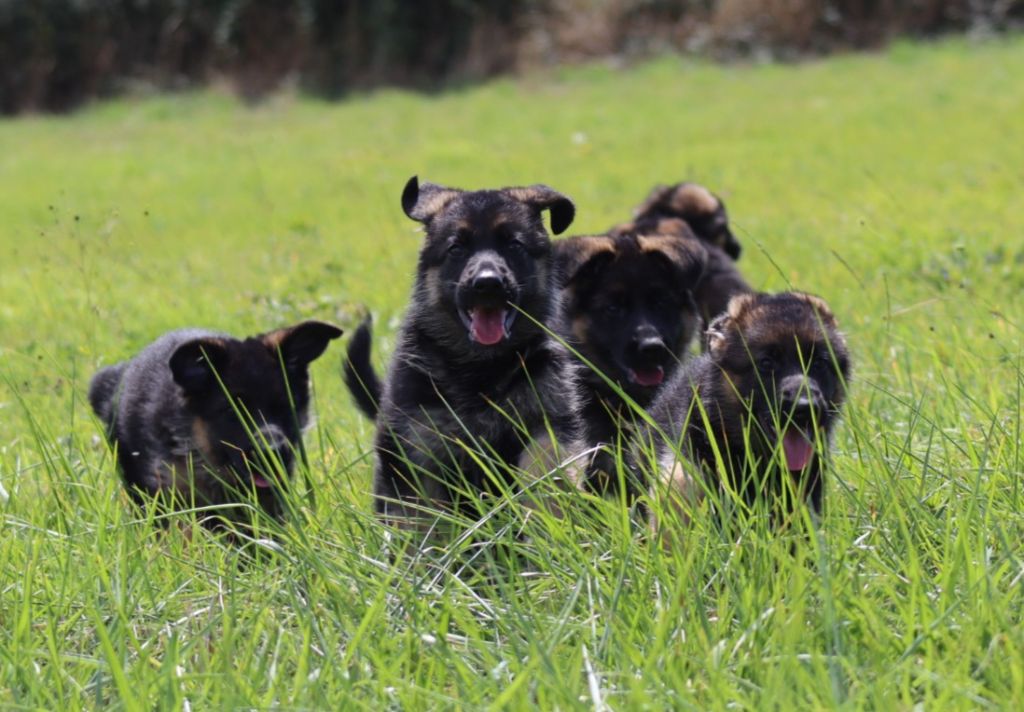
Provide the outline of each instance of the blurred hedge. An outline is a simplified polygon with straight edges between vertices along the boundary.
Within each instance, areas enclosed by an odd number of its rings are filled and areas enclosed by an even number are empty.
[[[955,30],[1000,30],[1022,20],[1024,0],[0,0],[0,112],[70,109],[86,100],[138,88],[173,89],[226,79],[245,97],[255,98],[288,83],[326,97],[381,84],[431,88],[447,82],[478,79],[527,66],[618,54],[632,55],[667,49],[730,57],[752,54],[790,57],[842,48],[874,46],[898,34],[927,34]]]

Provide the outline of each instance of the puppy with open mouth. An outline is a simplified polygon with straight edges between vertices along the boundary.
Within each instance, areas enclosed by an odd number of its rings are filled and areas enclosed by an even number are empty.
[[[750,294],[733,297],[726,312],[713,321],[707,332],[707,352],[680,370],[659,395],[649,411],[658,428],[646,433],[654,441],[658,472],[651,496],[666,496],[684,511],[701,498],[706,483],[724,482],[749,505],[760,499],[770,502],[774,516],[788,516],[801,501],[820,512],[824,495],[823,466],[845,397],[850,371],[850,358],[846,342],[828,305],[820,298],[796,291],[776,294]]]
[[[118,464],[130,496],[141,506],[157,500],[161,510],[207,507],[203,522],[213,526],[226,519],[234,519],[243,509],[229,506],[244,502],[249,493],[269,515],[282,515],[281,495],[302,445],[302,431],[309,424],[311,403],[309,367],[343,331],[330,323],[307,321],[244,339],[194,328],[166,333],[129,360],[102,369],[90,380],[89,399],[112,444],[117,446]]]
[[[555,242],[563,291],[561,331],[580,359],[579,380],[585,441],[589,446],[601,448],[588,469],[587,484],[599,493],[618,492],[615,449],[637,416],[624,399],[625,395],[641,408],[648,407],[664,381],[684,359],[701,321],[692,295],[701,279],[706,259],[705,247],[695,237],[651,232],[624,231],[611,235],[578,236]],[[625,490],[631,496],[641,493],[636,482],[626,481]]]
[[[346,382],[360,409],[377,421],[374,493],[376,510],[388,524],[423,532],[438,513],[458,510],[478,515],[466,494],[520,488],[519,477],[539,477],[558,468],[567,445],[572,450],[579,433],[569,357],[547,330],[557,310],[558,291],[553,286],[550,239],[541,215],[550,212],[551,230],[557,234],[566,229],[574,217],[574,206],[567,197],[544,185],[470,191],[419,182],[414,176],[404,188],[401,202],[405,214],[426,228],[411,303],[400,330],[386,381],[377,378],[370,361],[371,334],[368,321],[359,328],[350,343],[345,368]]]

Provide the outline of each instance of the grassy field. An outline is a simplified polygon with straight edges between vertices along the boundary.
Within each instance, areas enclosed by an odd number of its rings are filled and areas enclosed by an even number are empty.
[[[793,66],[715,67],[667,58],[624,71],[597,65],[432,96],[386,91],[334,105],[285,97],[252,110],[215,93],[105,103],[68,118],[33,118],[0,122],[0,483],[8,496],[0,513],[0,706],[26,709],[431,708],[689,709],[726,708],[1019,709],[1024,703],[1024,461],[1021,450],[1024,301],[1024,40],[979,45],[953,41]],[[667,555],[639,534],[617,502],[579,501],[562,521],[539,518],[524,542],[495,527],[484,553],[520,550],[506,565],[461,568],[468,541],[434,566],[388,559],[369,502],[371,425],[356,413],[340,382],[338,343],[313,367],[319,422],[307,438],[316,497],[278,533],[278,544],[254,563],[207,531],[156,530],[132,512],[84,397],[89,375],[175,326],[203,325],[242,335],[316,316],[351,329],[367,308],[379,323],[376,359],[384,364],[408,294],[420,237],[398,205],[402,184],[412,175],[465,188],[545,182],[575,198],[579,215],[570,233],[600,230],[625,218],[653,184],[690,177],[723,194],[746,250],[740,265],[758,289],[799,287],[827,297],[848,337],[856,361],[851,403],[838,432],[826,514],[817,535],[784,538],[752,525],[733,540],[699,520],[680,549]]]

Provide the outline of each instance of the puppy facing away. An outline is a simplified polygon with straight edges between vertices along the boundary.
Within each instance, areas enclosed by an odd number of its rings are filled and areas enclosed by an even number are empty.
[[[194,329],[174,331],[163,335],[130,360],[99,370],[90,381],[89,399],[93,409],[104,424],[108,438],[117,448],[118,463],[130,495],[141,505],[156,497],[170,509],[224,505],[244,501],[248,491],[271,516],[282,514],[278,491],[286,485],[304,429],[309,421],[309,364],[323,353],[329,342],[343,332],[329,323],[308,321],[241,340],[219,333]]]
[[[683,182],[668,186],[659,186],[653,189],[645,201],[636,209],[633,222],[612,230],[640,231],[661,234],[688,234],[687,228],[704,243],[707,251],[707,261],[704,277],[694,295],[705,324],[724,311],[732,295],[753,292],[735,265],[741,253],[741,246],[731,230],[724,202],[705,187],[692,182]]]
[[[797,504],[789,493],[819,512],[823,496],[823,461],[845,397],[851,362],[846,343],[826,302],[803,292],[738,295],[707,330],[708,351],[678,371],[654,401],[650,412],[661,433],[653,435],[658,463],[658,479],[651,496],[666,495],[682,509],[698,500],[705,487],[725,483],[749,505],[760,499],[771,503],[776,514],[789,514]]]
[[[544,185],[488,190],[466,191],[418,181],[414,176],[404,188],[401,203],[406,215],[426,226],[411,302],[400,330],[386,381],[381,385],[370,363],[369,323],[362,325],[350,344],[345,378],[360,408],[377,421],[374,491],[376,510],[388,524],[423,532],[437,512],[462,510],[478,515],[466,502],[462,492],[494,492],[507,485],[515,489],[519,472],[534,478],[559,466],[559,448],[579,438],[569,356],[544,329],[557,314],[550,241],[541,214],[549,210],[552,232],[561,233],[575,217],[570,199]]]
[[[699,315],[691,294],[700,282],[707,255],[699,240],[686,236],[621,232],[615,235],[578,236],[554,242],[563,292],[561,332],[582,360],[579,371],[584,438],[588,446],[614,446],[620,439],[624,427],[634,420],[634,413],[620,395],[624,393],[642,408],[647,408],[661,384],[682,361],[699,325]],[[617,487],[613,455],[606,449],[596,456],[588,474],[587,484],[600,493]],[[627,485],[629,495],[640,493]]]

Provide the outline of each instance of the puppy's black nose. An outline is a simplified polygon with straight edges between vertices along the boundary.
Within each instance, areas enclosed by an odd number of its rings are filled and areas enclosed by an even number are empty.
[[[780,403],[782,410],[782,414],[802,423],[809,422],[814,416],[821,417],[824,401],[820,388],[815,380],[802,377],[789,377],[782,382],[780,390]]]
[[[644,335],[636,340],[636,345],[637,351],[640,356],[652,357],[656,357],[666,350],[666,346],[664,342],[660,337],[653,335]]]
[[[809,417],[816,407],[816,403],[805,395],[801,395],[795,398],[787,398],[782,401],[782,405],[784,413],[791,414],[794,418]]]
[[[503,287],[501,278],[497,271],[490,269],[484,269],[477,273],[472,279],[471,286],[474,291],[481,293],[491,293],[501,291]]]

